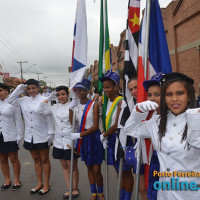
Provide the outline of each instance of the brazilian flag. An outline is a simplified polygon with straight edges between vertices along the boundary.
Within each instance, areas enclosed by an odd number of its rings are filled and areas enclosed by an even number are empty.
[[[106,71],[110,69],[111,67],[111,62],[112,64],[111,57],[110,41],[109,34],[108,21],[107,6],[107,0],[101,0],[100,17],[100,31],[99,50],[99,62],[98,77],[103,77]],[[103,120],[104,130],[106,130],[105,127],[106,112],[107,104],[107,98],[104,94],[103,97]],[[101,83],[98,79],[98,90],[100,94],[102,94],[103,88],[102,81]]]

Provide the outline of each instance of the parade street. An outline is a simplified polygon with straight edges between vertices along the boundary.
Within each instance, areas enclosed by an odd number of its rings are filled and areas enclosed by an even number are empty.
[[[51,178],[50,182],[51,190],[47,194],[43,196],[39,194],[30,194],[30,190],[35,187],[37,183],[34,166],[33,161],[29,152],[23,148],[23,144],[22,143],[19,152],[19,158],[21,162],[21,177],[22,187],[17,191],[12,191],[10,187],[7,191],[0,191],[0,200],[6,200],[10,199],[21,200],[41,200],[45,199],[52,200],[59,200],[63,199],[63,195],[66,191],[66,187],[65,184],[62,170],[61,165],[59,161],[52,158],[51,153],[52,155],[52,147],[50,151],[51,171]],[[91,195],[90,190],[89,183],[87,175],[87,170],[83,162],[79,158],[79,174],[80,172],[79,182],[80,196],[76,199],[81,200],[89,200]],[[116,199],[117,189],[117,177],[114,169],[110,166],[109,173],[109,199],[112,200]],[[0,182],[1,186],[4,182],[4,180],[1,170],[0,172]],[[102,165],[102,173],[105,178],[105,162]],[[13,180],[13,176],[11,164],[10,166],[11,179]],[[134,199],[133,197],[132,195],[132,199]]]

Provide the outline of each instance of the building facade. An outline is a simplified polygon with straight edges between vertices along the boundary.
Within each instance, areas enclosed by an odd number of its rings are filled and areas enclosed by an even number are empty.
[[[200,0],[177,0],[176,2],[172,2],[164,9],[162,9],[163,18],[169,50],[173,71],[178,72],[184,73],[191,77],[195,80],[195,89],[200,82]]]

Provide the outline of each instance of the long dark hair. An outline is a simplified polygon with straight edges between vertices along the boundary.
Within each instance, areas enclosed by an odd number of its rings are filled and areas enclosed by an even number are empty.
[[[167,120],[167,115],[169,111],[169,110],[166,103],[165,99],[166,89],[173,83],[178,81],[179,82],[183,84],[187,91],[188,97],[189,100],[188,105],[186,109],[189,108],[195,108],[195,90],[192,84],[189,83],[184,80],[175,80],[168,82],[164,83],[164,84],[161,88],[161,92],[160,109],[160,121],[158,134],[159,136],[159,141],[161,145],[162,136],[163,137],[164,137],[166,132]],[[186,124],[182,137],[181,142],[183,142],[187,137],[187,128],[188,130],[187,124]]]

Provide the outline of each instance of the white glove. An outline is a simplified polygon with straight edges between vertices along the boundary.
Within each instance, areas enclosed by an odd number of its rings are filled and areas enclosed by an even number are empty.
[[[56,91],[55,91],[51,93],[46,99],[48,102],[55,100],[57,93]]]
[[[53,143],[54,136],[55,135],[51,134],[48,136],[47,143],[48,141],[48,146],[51,146]]]
[[[71,133],[71,140],[75,140],[80,138],[80,133]]]
[[[102,133],[100,136],[100,139],[103,145],[104,149],[107,149],[107,145],[108,141],[107,142],[107,137],[104,137]]]
[[[104,139],[102,145],[103,143],[103,148],[106,149],[107,149],[108,145],[107,147],[108,140],[107,142],[107,138]]]
[[[121,109],[123,109],[127,107],[127,103],[123,100],[122,99]]]
[[[103,144],[103,141],[105,137],[104,137],[102,133],[100,136],[100,140]]]
[[[25,88],[26,89],[28,85],[26,84],[21,84],[17,86],[15,90],[16,91],[20,94],[25,92]]]
[[[73,99],[71,103],[69,105],[69,109],[71,109],[71,110],[76,106],[78,105],[78,99],[76,98],[74,99]]]
[[[147,112],[151,111],[152,110],[156,110],[158,108],[158,104],[152,101],[148,100],[149,101],[145,101],[141,103],[139,103],[136,105],[140,111],[144,113]]]
[[[18,148],[20,146],[21,140],[17,140]]]

